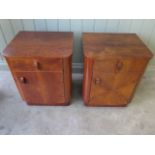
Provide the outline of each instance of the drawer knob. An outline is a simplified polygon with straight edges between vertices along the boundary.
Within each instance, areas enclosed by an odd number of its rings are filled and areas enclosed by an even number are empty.
[[[100,84],[101,83],[101,79],[100,78],[96,78],[95,80],[95,84]]]
[[[20,81],[24,84],[28,83],[27,82],[26,78],[24,77],[20,77]]]
[[[123,67],[123,62],[121,61],[117,61],[116,66],[116,72],[120,71]]]
[[[40,69],[40,66],[38,61],[34,61],[34,66],[38,69]]]

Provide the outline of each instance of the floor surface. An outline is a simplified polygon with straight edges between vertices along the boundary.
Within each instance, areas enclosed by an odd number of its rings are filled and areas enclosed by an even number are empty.
[[[84,106],[81,96],[81,81],[79,76],[74,76],[73,87],[74,85],[73,94],[73,98],[70,106],[63,107],[61,106],[28,106],[20,97],[17,89],[9,71],[0,71],[0,134],[65,134],[155,134],[155,73],[154,76],[148,73],[147,76],[144,76],[139,85],[132,101],[127,107],[88,107]]]

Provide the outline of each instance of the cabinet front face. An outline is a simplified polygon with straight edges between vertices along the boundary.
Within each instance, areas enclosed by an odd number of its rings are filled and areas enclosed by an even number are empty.
[[[135,66],[135,68],[131,68],[133,67],[132,61],[135,64],[139,64],[138,60],[133,59],[129,60],[118,60],[114,59],[116,60],[96,61],[94,62],[92,79],[90,93],[90,97],[89,102],[91,105],[102,106],[118,106],[125,105],[130,101],[133,94],[136,86],[142,74],[143,73],[141,68],[143,68],[136,65]],[[142,61],[142,65],[146,63]],[[143,69],[144,71],[144,66]]]
[[[25,100],[30,104],[34,104],[51,105],[55,105],[63,103],[65,103],[64,88],[63,77],[62,72],[14,72],[15,79],[19,89],[20,89],[20,91]]]

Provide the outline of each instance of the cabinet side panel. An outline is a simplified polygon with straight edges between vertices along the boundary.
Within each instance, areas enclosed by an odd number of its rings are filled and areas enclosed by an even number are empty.
[[[93,66],[93,60],[89,58],[85,57],[84,58],[84,70],[83,85],[83,99],[86,105],[88,105],[89,101],[90,94],[91,82],[92,78]]]
[[[64,86],[65,98],[66,104],[70,104],[69,103],[71,99],[72,87],[72,67],[71,69],[72,56],[71,56],[67,58],[64,58],[63,61],[63,67],[64,81]]]
[[[137,72],[138,76],[139,74],[139,79],[138,79],[136,84],[131,95],[129,101],[128,99],[128,103],[130,103],[134,96],[136,91],[137,87],[142,79],[143,76],[147,67],[150,60],[151,59],[146,59],[145,61],[145,65],[142,71],[141,72]]]

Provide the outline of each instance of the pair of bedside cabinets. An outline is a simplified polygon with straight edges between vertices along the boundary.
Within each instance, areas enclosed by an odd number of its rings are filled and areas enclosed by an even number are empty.
[[[22,97],[28,104],[33,105],[68,105],[71,99],[72,85],[72,72],[71,65],[73,45],[73,32],[29,32],[23,31],[18,33],[8,46],[5,49],[3,53],[5,57],[14,79]],[[83,93],[83,98],[86,105],[91,106],[125,106],[131,101],[136,87],[152,55],[152,54],[139,38],[134,34],[125,34],[103,33],[84,33],[83,36],[84,64]]]

